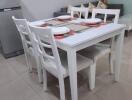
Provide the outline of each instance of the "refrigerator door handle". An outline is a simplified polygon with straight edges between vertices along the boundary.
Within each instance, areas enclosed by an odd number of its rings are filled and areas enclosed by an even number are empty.
[[[20,10],[21,8],[21,6],[16,6],[18,7],[14,7],[8,8],[0,9],[0,12],[6,12],[16,10]]]
[[[8,8],[3,10],[5,11],[3,12],[11,11],[13,9]]]

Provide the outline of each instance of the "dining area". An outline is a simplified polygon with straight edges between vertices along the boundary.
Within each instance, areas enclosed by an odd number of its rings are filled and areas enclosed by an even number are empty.
[[[87,77],[87,83],[89,88],[88,91],[92,93],[96,90],[97,78],[97,73],[96,75],[98,65],[98,61],[104,57],[106,62],[107,62],[108,66],[104,66],[105,68],[108,67],[108,74],[111,78],[113,83],[109,82],[112,84],[120,83],[120,73],[122,61],[124,44],[124,37],[126,26],[118,23],[120,12],[120,10],[114,9],[93,9],[91,17],[87,17],[89,16],[90,9],[81,7],[70,7],[70,15],[64,15],[47,19],[38,20],[31,22],[25,19],[19,19],[12,15],[12,20],[14,21],[21,37],[25,55],[26,63],[28,69],[28,73],[34,73],[34,69],[31,63],[31,58],[33,57],[36,64],[37,79],[39,83],[43,85],[42,88],[43,92],[48,92],[48,79],[49,81],[47,74],[50,74],[55,77],[58,81],[58,85],[59,91],[58,90],[59,97],[56,99],[62,100],[66,100],[66,92],[65,79],[69,78],[69,87],[70,87],[69,91],[71,96],[69,100],[83,100],[79,99],[78,78],[78,73],[83,73],[82,77]],[[103,19],[97,17],[98,13],[104,15]],[[112,20],[107,20],[108,15],[113,15]],[[89,98],[86,99],[89,100]]]

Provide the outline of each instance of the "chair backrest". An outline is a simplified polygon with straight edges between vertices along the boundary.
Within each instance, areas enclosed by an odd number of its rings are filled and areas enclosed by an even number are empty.
[[[72,7],[70,8],[71,12],[71,16],[73,17],[75,16],[73,15],[78,13],[79,14],[79,18],[81,18],[83,14],[84,16],[84,18],[87,19],[88,18],[88,14],[89,12],[88,8],[82,7]]]
[[[118,23],[120,12],[120,10],[118,9],[93,9],[92,14],[92,18],[95,18],[97,14],[101,14],[104,15],[104,22],[106,22],[108,15],[114,15],[115,17],[113,21],[114,23]]]
[[[51,28],[44,28],[31,25],[29,25],[31,32],[31,33],[35,34],[36,38],[38,42],[36,42],[36,47],[39,54],[40,58],[42,62],[43,65],[44,63],[44,67],[47,67],[48,69],[49,66],[55,68],[54,66],[56,66],[57,70],[59,70],[60,72],[61,66],[62,68],[60,58],[56,44],[53,33],[52,32]],[[50,53],[47,52],[47,49],[51,50],[50,51]]]
[[[24,49],[26,49],[25,52],[28,48],[29,50],[32,45],[31,38],[31,33],[27,23],[27,20],[25,19],[16,19],[13,15],[12,18],[13,19],[20,34],[22,41]]]

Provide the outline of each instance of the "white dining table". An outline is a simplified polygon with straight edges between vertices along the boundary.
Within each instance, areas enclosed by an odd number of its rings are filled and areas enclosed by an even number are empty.
[[[89,29],[79,34],[77,34],[67,37],[63,39],[56,39],[56,43],[58,47],[59,48],[67,52],[68,65],[70,81],[71,92],[72,100],[78,100],[77,80],[77,67],[76,56],[76,52],[83,49],[96,44],[107,39],[111,38],[116,37],[115,42],[115,52],[114,50],[115,58],[114,75],[114,79],[116,82],[119,81],[120,68],[121,64],[122,53],[123,47],[124,35],[125,29],[125,25],[119,24],[110,23],[110,24],[100,26],[100,27]],[[39,21],[40,23],[42,22],[40,21]]]

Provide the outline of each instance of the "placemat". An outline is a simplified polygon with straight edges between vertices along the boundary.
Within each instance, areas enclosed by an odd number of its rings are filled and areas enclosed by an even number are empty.
[[[66,22],[61,21],[54,19],[52,20],[46,21],[46,25],[47,24],[51,26],[53,26],[60,25],[66,23]]]

